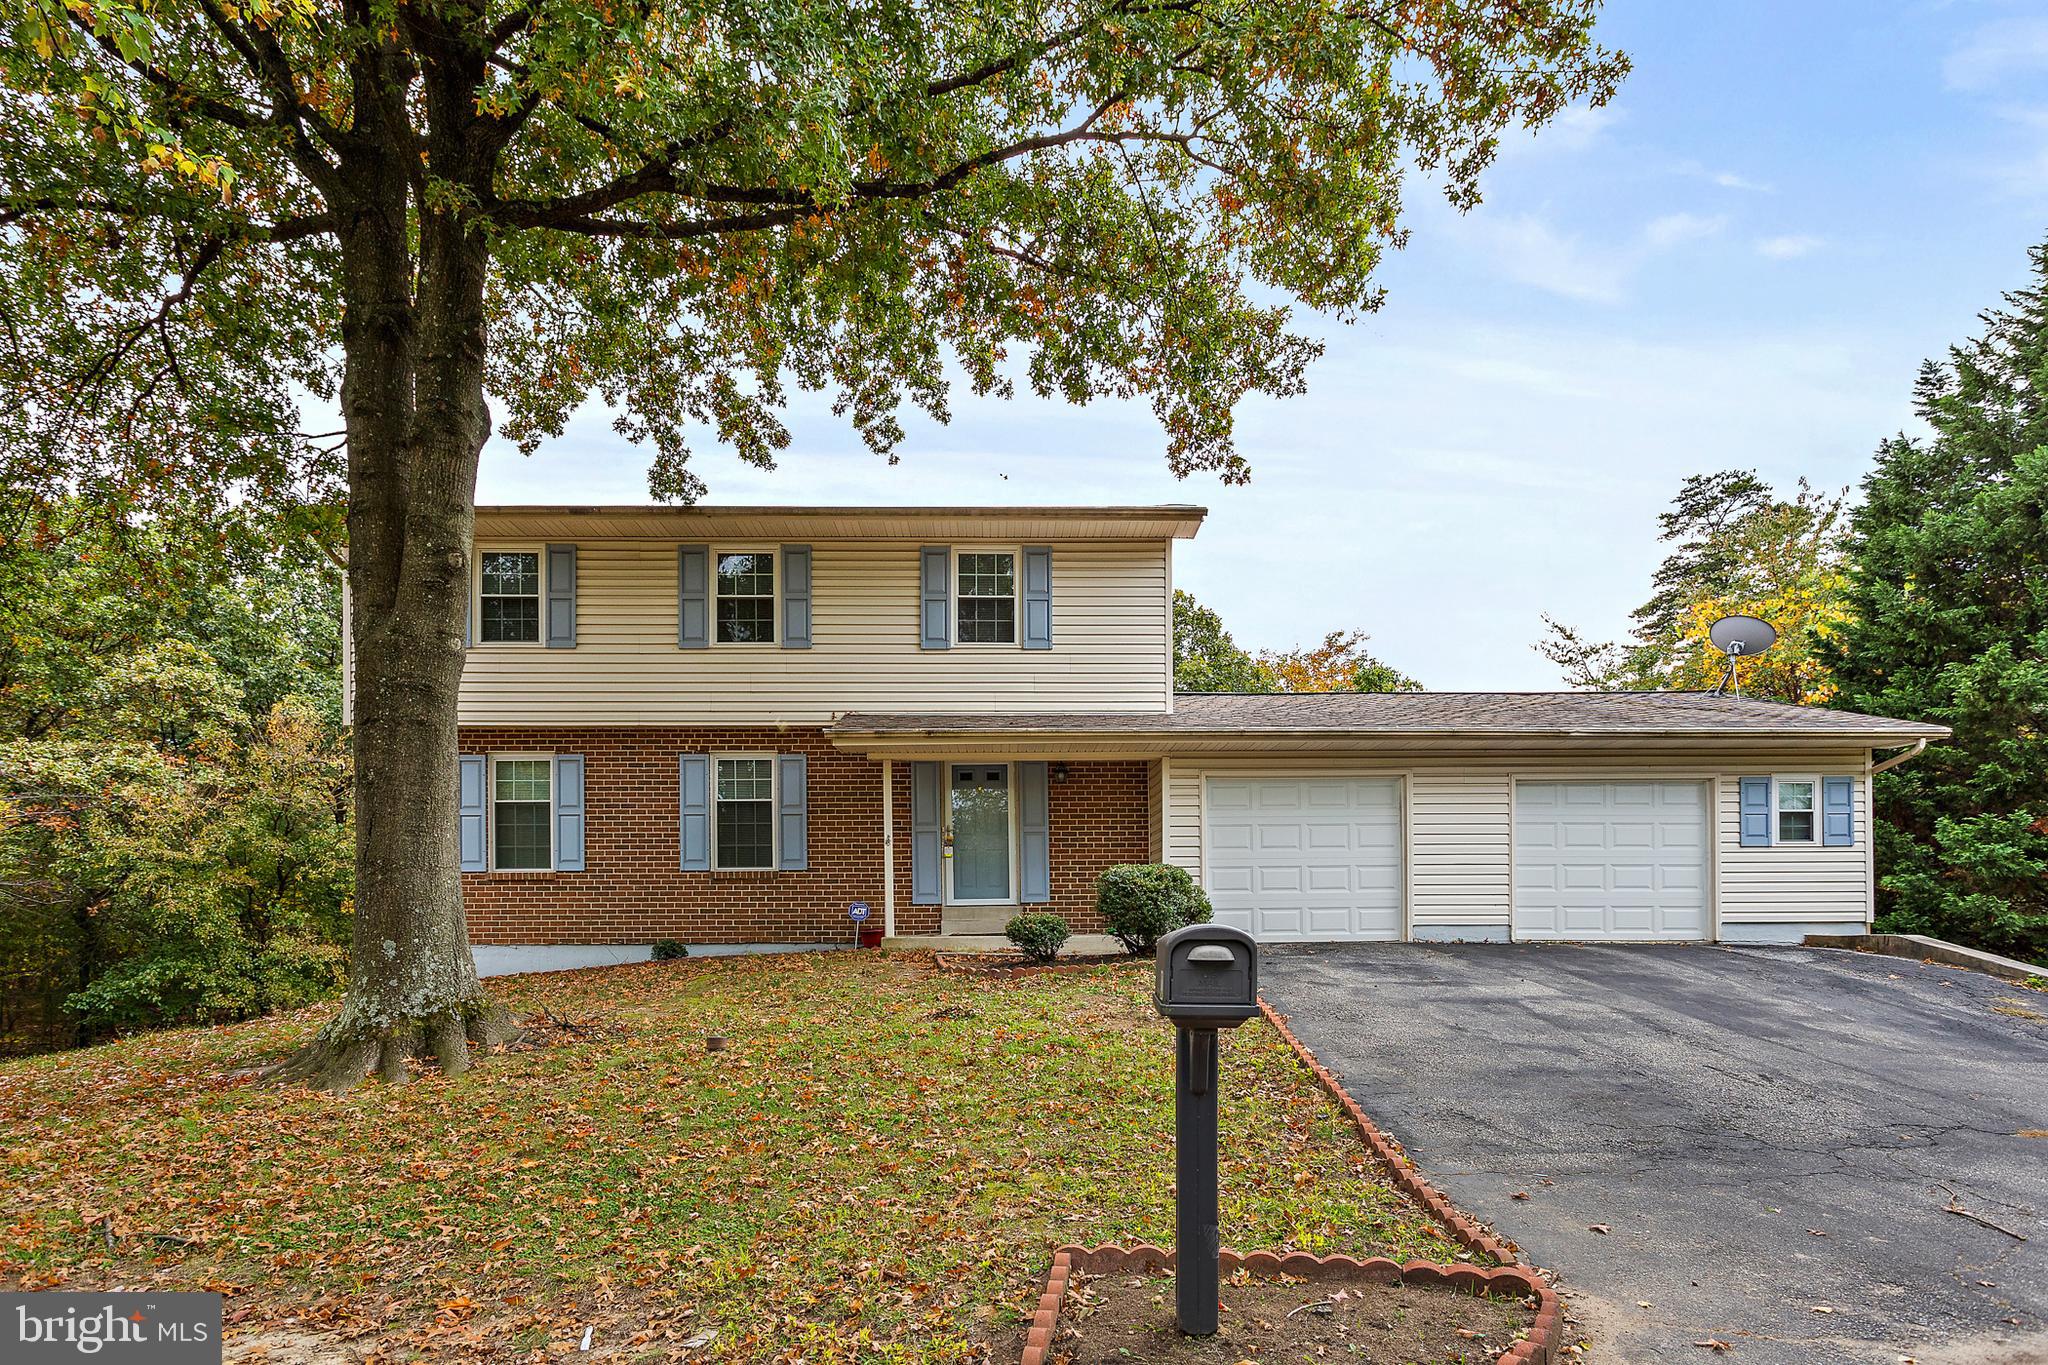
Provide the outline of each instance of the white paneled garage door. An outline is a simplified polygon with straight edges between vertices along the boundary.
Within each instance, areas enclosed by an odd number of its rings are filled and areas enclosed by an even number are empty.
[[[1514,787],[1514,935],[1517,939],[1618,940],[1704,939],[1708,936],[1706,783],[1692,782],[1618,781],[1519,781]]]
[[[1215,921],[1245,929],[1261,941],[1316,941],[1398,939],[1402,933],[1400,785],[1398,779],[1209,779],[1206,795],[1206,864]]]

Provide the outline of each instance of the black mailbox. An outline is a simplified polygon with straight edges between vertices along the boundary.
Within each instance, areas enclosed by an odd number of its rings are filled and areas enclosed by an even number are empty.
[[[1220,1264],[1218,1165],[1218,1029],[1233,1029],[1258,1012],[1257,951],[1251,935],[1233,927],[1203,924],[1185,927],[1158,942],[1155,1005],[1176,1027],[1175,1161],[1176,1177],[1176,1318],[1182,1332],[1197,1336],[1213,1335],[1218,1329]]]
[[[1246,931],[1227,926],[1204,924],[1184,927],[1160,942],[1157,952],[1156,1006],[1160,1014],[1183,1028],[1232,1028],[1258,1013],[1257,951],[1254,941]]]

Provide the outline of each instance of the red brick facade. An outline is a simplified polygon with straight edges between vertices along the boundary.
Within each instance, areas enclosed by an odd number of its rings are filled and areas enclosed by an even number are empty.
[[[881,825],[881,764],[835,749],[817,728],[737,727],[464,727],[461,752],[577,753],[585,757],[585,872],[463,874],[470,938],[487,945],[642,944],[665,937],[696,943],[800,943],[849,940],[848,902],[867,900],[878,923],[882,919],[884,883]],[[799,872],[685,872],[679,867],[679,754],[801,752],[808,758],[808,870]],[[1093,883],[1104,866],[1147,859],[1148,831],[1146,766],[1141,761],[1073,761],[1049,790],[1052,909],[1078,933],[1101,930],[1093,908]],[[941,907],[911,905],[910,772],[908,762],[895,763],[896,924],[899,934],[939,933]]]

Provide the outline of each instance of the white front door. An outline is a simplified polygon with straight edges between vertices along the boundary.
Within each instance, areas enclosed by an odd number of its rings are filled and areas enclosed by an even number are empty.
[[[1206,794],[1205,862],[1215,921],[1243,929],[1262,941],[1394,940],[1403,936],[1400,779],[1331,777],[1300,779],[1209,779]]]
[[[1706,783],[1688,781],[1517,781],[1514,790],[1513,933],[1517,940],[1705,940],[1709,933]]]

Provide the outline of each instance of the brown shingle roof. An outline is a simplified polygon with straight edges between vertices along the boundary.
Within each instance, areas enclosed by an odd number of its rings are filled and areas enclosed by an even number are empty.
[[[1178,694],[1172,714],[1060,713],[970,715],[856,713],[841,717],[830,729],[837,734],[991,733],[1188,734],[1416,734],[1627,736],[1675,735],[1837,737],[1901,743],[1948,736],[1946,726],[1703,692],[1387,693],[1334,692],[1281,694]]]

